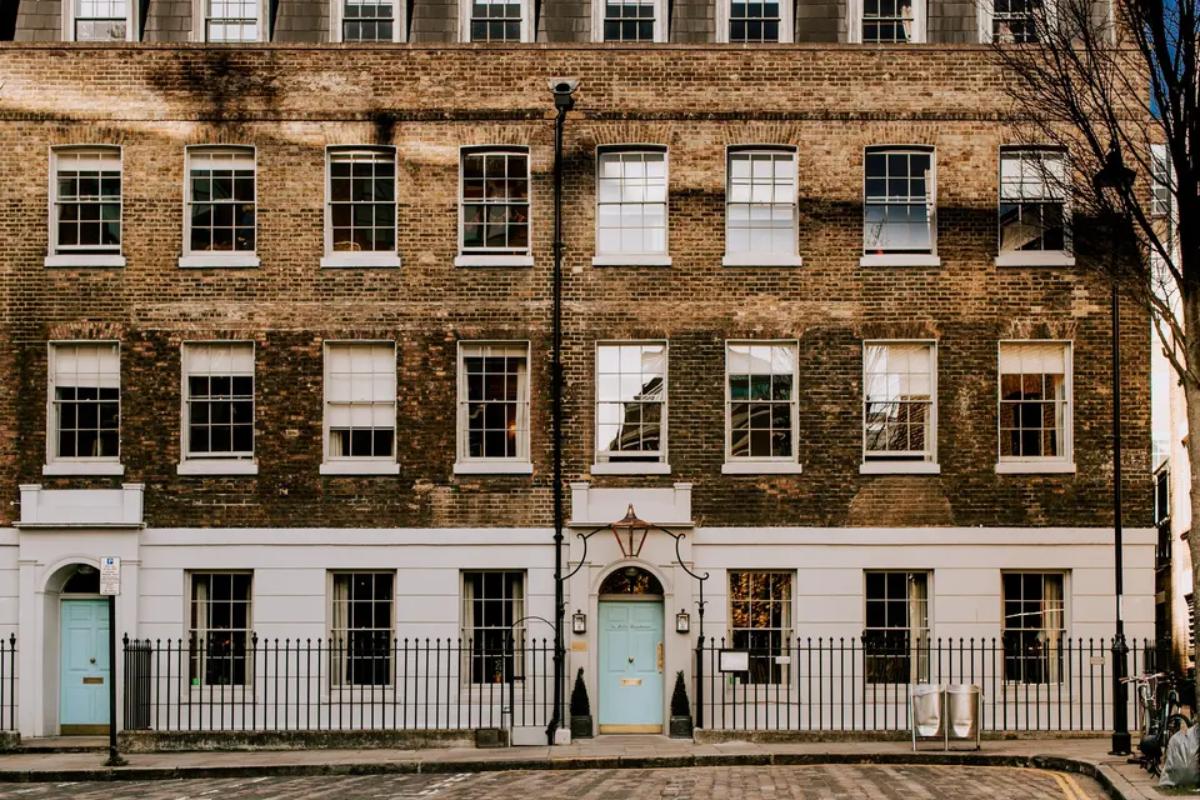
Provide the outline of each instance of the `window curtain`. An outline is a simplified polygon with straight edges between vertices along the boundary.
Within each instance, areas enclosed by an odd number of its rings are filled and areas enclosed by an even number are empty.
[[[517,403],[516,414],[517,424],[515,453],[518,458],[525,460],[529,459],[529,384],[527,351],[519,352],[520,360],[517,372],[517,390],[516,399]]]
[[[915,683],[925,682],[929,673],[928,665],[929,653],[927,644],[928,632],[928,580],[925,574],[908,575],[908,604],[910,667],[910,682]]]
[[[349,575],[333,575],[331,626],[332,641],[331,645],[334,649],[330,667],[332,685],[340,686],[345,684],[348,670],[348,658],[349,598],[351,578]]]
[[[1067,401],[1065,371],[1065,367],[1063,375],[1056,383],[1054,389],[1054,403],[1055,436],[1054,441],[1055,451],[1052,455],[1059,457],[1068,457],[1067,443],[1065,439],[1067,428]]]
[[[208,641],[209,594],[209,584],[206,576],[192,576],[192,623],[193,671],[191,677],[194,684],[204,676]]]
[[[1043,579],[1042,622],[1043,627],[1042,636],[1044,643],[1043,651],[1046,663],[1045,680],[1050,683],[1058,683],[1061,678],[1060,673],[1061,638],[1064,626],[1063,611],[1063,580],[1061,576],[1047,575]]]
[[[460,668],[465,680],[476,681],[477,677],[473,668],[480,647],[475,634],[474,604],[475,596],[475,581],[472,574],[463,573],[462,578],[462,626],[460,647],[461,659]]]

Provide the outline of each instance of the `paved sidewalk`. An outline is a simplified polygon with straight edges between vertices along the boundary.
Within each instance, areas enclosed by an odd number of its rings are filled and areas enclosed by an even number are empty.
[[[690,766],[847,763],[921,763],[1026,766],[1083,773],[1095,778],[1119,800],[1161,800],[1166,796],[1154,788],[1154,781],[1137,766],[1107,754],[1106,738],[985,741],[980,751],[961,750],[944,753],[934,744],[926,744],[915,754],[908,742],[835,742],[773,743],[731,742],[700,744],[658,736],[607,736],[553,748],[545,746],[485,750],[470,748],[415,750],[323,750],[161,753],[128,755],[129,766],[112,769],[103,767],[104,753],[19,753],[0,755],[0,781],[147,780],[161,778],[201,778],[321,775],[418,772],[427,773],[560,769],[673,767]]]

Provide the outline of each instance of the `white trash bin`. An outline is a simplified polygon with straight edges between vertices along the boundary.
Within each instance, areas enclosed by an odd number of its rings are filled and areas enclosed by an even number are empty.
[[[943,705],[943,690],[941,686],[929,684],[917,684],[910,687],[910,693],[912,740],[912,747],[915,752],[919,739],[935,739],[945,742],[945,735]]]
[[[980,728],[979,719],[981,691],[979,686],[972,684],[953,684],[946,687],[944,709],[946,720],[946,749],[951,741],[974,741],[975,749],[980,748]]]

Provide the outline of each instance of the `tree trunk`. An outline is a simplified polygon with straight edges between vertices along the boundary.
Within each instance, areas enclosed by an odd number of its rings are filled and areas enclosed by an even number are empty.
[[[1175,374],[1174,378],[1180,380],[1184,394],[1188,427],[1186,450],[1189,464],[1190,514],[1188,542],[1191,564],[1193,608],[1200,597],[1200,537],[1193,530],[1200,521],[1200,384],[1189,377]],[[1192,292],[1183,288],[1181,302],[1184,328],[1189,339],[1182,349],[1187,364],[1195,375],[1195,365],[1200,363],[1200,337],[1196,333],[1200,324],[1200,292]],[[1200,614],[1192,613],[1193,662],[1200,666]],[[1195,678],[1198,698],[1200,698],[1200,670],[1196,670]],[[1174,437],[1178,431],[1172,429],[1169,436]]]

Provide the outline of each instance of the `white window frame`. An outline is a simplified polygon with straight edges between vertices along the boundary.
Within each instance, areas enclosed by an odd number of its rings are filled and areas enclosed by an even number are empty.
[[[1073,267],[1076,262],[1073,252],[1073,220],[1072,199],[1069,187],[1063,186],[1064,197],[1062,201],[1064,230],[1064,250],[1025,250],[1004,252],[1000,251],[1001,241],[1000,207],[1004,204],[1003,162],[1006,156],[1021,158],[1024,153],[1037,152],[1057,153],[1062,157],[1064,182],[1069,182],[1071,173],[1067,153],[1059,148],[1050,146],[1023,144],[1001,145],[998,152],[996,179],[997,183],[997,254],[993,263],[999,267],[1043,266],[1048,267]]]
[[[864,641],[864,655],[863,676],[869,685],[884,685],[890,683],[928,683],[931,657],[930,650],[934,628],[933,610],[935,605],[933,588],[934,570],[925,568],[906,568],[902,566],[892,567],[864,567],[862,574],[863,617],[861,629]],[[900,574],[906,577],[904,604],[906,615],[910,615],[911,598],[909,581],[916,576],[923,576],[925,583],[925,624],[922,636],[915,644],[909,636],[908,643],[909,647],[904,656],[909,660],[908,676],[905,680],[896,682],[872,681],[870,659],[880,657],[866,641],[869,632],[913,631],[911,616],[907,628],[891,626],[869,626],[869,611],[872,603],[889,603],[898,601],[888,596],[886,587],[887,575]],[[870,575],[882,575],[885,585],[884,598],[872,598],[869,592],[869,579]],[[885,654],[883,658],[899,656],[900,650],[893,650]]]
[[[797,147],[790,145],[731,145],[726,147],[725,166],[725,251],[722,261],[723,266],[803,266],[803,260],[799,253],[798,237],[799,229],[799,169]],[[766,154],[772,155],[791,154],[793,168],[792,225],[791,232],[792,252],[788,255],[755,252],[733,253],[729,251],[730,208],[733,204],[731,200],[730,182],[732,177],[731,165],[735,156]],[[727,4],[730,0],[721,0]]]
[[[930,339],[869,339],[862,342],[861,391],[861,457],[860,474],[941,474],[938,460],[938,341]],[[868,460],[867,437],[868,376],[866,355],[868,346],[886,346],[891,345],[924,345],[929,347],[931,355],[929,431],[927,439],[927,448],[924,459],[882,458]]]
[[[520,589],[519,606],[517,595],[508,593],[506,585],[500,600],[513,605],[510,614],[514,621],[508,628],[514,645],[512,656],[512,671],[518,678],[526,673],[525,648],[526,621],[529,607],[529,580],[528,571],[522,568],[508,568],[501,566],[484,568],[463,568],[459,570],[459,629],[461,636],[463,660],[460,667],[460,682],[465,687],[481,687],[495,685],[488,681],[474,681],[475,660],[484,656],[484,650],[476,651],[476,631],[504,631],[503,627],[476,624],[473,609],[468,607],[467,589],[469,576],[492,574],[519,577]],[[500,656],[507,661],[507,653]],[[489,602],[485,594],[484,603]]]
[[[252,340],[191,340],[181,343],[180,352],[181,361],[180,380],[181,418],[180,435],[180,460],[177,466],[177,475],[258,475],[257,450],[245,453],[191,454],[189,449],[190,427],[190,390],[188,378],[192,375],[189,362],[198,348],[228,346],[249,347],[251,355],[253,396],[251,402],[255,441],[257,445],[257,380],[256,343]],[[231,370],[228,374],[238,374]]]
[[[257,148],[252,145],[193,145],[185,148],[183,184],[183,229],[182,252],[177,265],[182,268],[258,268],[261,262],[258,253],[260,225],[259,190],[259,170],[257,160]],[[249,154],[254,166],[255,196],[255,251],[191,251],[192,186],[191,182],[192,160],[198,153],[242,151]]]
[[[223,44],[235,45],[246,42],[241,40],[235,41],[208,42],[208,17],[207,12],[210,0],[193,0],[193,23],[191,40],[200,43]],[[253,41],[260,42],[270,42],[270,35],[269,0],[257,0],[258,15],[257,38]]]
[[[123,148],[119,145],[64,145],[49,148],[48,193],[48,250],[44,260],[44,267],[123,267],[127,264],[124,252],[125,233],[124,200],[126,189],[123,159]],[[118,171],[121,182],[120,213],[121,241],[115,251],[102,253],[81,253],[68,250],[60,250],[58,239],[58,177],[60,156],[87,153],[104,154],[116,154]],[[64,0],[65,4],[73,0]]]
[[[406,41],[407,23],[407,2],[399,2],[399,0],[377,0],[377,4],[390,3],[393,10],[393,35],[391,40],[345,40],[344,35],[344,7],[347,0],[330,0],[329,25],[329,33],[330,41],[334,43],[349,43],[357,45],[366,45],[382,43],[389,41],[400,43]]]
[[[997,370],[996,374],[997,410],[996,428],[997,438],[997,459],[995,470],[998,474],[1074,474],[1076,470],[1073,448],[1073,426],[1074,408],[1073,385],[1073,341],[1067,340],[1041,339],[1011,339],[997,341]],[[1064,349],[1064,368],[1065,405],[1061,449],[1061,454],[1056,456],[1004,456],[1000,454],[1002,432],[1000,411],[1003,403],[1002,374],[1000,363],[1005,345],[1014,346],[1027,345],[1060,346]]]
[[[531,148],[525,145],[494,144],[463,146],[459,148],[458,160],[457,251],[454,261],[455,267],[533,267],[534,215],[534,186],[532,178],[532,161]],[[527,168],[527,207],[528,211],[527,234],[528,243],[524,253],[516,252],[464,253],[465,218],[464,162],[467,155],[490,154],[520,154],[525,156]]]
[[[397,414],[398,372],[396,366],[396,345],[395,341],[367,339],[361,340],[329,339],[322,343],[322,462],[318,472],[323,475],[399,475]],[[331,381],[330,376],[330,348],[340,346],[350,348],[357,346],[382,346],[391,348],[393,390],[391,402],[392,436],[392,456],[345,456],[333,457],[330,453],[330,425],[329,414]]]
[[[118,340],[97,339],[93,340],[53,340],[47,343],[46,451],[46,460],[42,471],[45,476],[118,476],[124,474],[122,436],[124,426],[123,387],[121,379],[121,346]],[[58,425],[55,403],[55,375],[57,350],[59,346],[67,347],[90,346],[95,347],[110,346],[115,350],[118,367],[118,455],[114,457],[61,457],[57,455]]]
[[[456,461],[453,470],[455,474],[532,474],[531,433],[533,380],[530,341],[524,340],[460,340],[457,345],[456,363]],[[525,359],[526,386],[523,400],[518,400],[518,427],[523,430],[523,441],[518,441],[518,455],[514,457],[474,458],[469,455],[468,406],[468,385],[465,369],[465,358],[469,350],[484,350],[488,348],[497,348],[503,350],[523,350]]]
[[[643,144],[617,144],[597,147],[595,155],[595,180],[596,184],[594,201],[595,235],[595,252],[592,262],[593,266],[671,266],[672,260],[670,253],[670,154],[667,145]],[[663,157],[664,173],[664,198],[663,202],[664,234],[663,250],[659,252],[631,253],[615,252],[604,252],[600,246],[600,179],[601,161],[605,155],[626,153],[661,153]]]
[[[79,40],[76,36],[76,23],[79,18],[77,11],[79,0],[61,0],[62,9],[62,40],[67,42],[82,41],[100,42],[105,41],[125,41],[132,42],[139,41],[139,29],[140,23],[139,12],[140,0],[126,0],[126,37],[122,40]]]
[[[848,0],[847,13],[848,26],[847,35],[847,43],[863,44],[864,5],[863,0]],[[913,0],[913,27],[911,39],[907,44],[918,44],[927,42],[927,0]],[[880,47],[895,46],[903,46],[907,43],[865,43],[871,45]]]
[[[387,268],[399,268],[402,262],[397,250],[399,233],[398,210],[399,169],[396,159],[396,149],[391,146],[343,146],[326,146],[324,190],[325,194],[324,213],[324,254],[319,262],[322,268],[368,267]],[[393,247],[391,251],[372,251],[368,252],[338,251],[333,250],[332,191],[332,166],[335,156],[342,154],[368,154],[391,157],[393,168]]]
[[[998,594],[1001,648],[1004,648],[1004,640],[1008,630],[1006,608],[1007,596],[1005,592],[1004,580],[1007,575],[1037,575],[1043,577],[1058,576],[1061,580],[1062,604],[1062,633],[1061,638],[1064,642],[1068,640],[1073,612],[1072,589],[1072,571],[1068,569],[1050,568],[1001,568],[1000,573],[1000,582]],[[1003,683],[1011,685],[1054,685],[1055,681],[1027,681],[1007,677],[1007,668],[1006,659],[1002,659],[999,677]],[[1012,630],[1038,631],[1036,628],[1013,628]],[[1034,658],[1025,656],[1021,660],[1030,661]],[[1045,632],[1045,626],[1041,630]]]
[[[799,349],[799,341],[794,339],[727,339],[724,344],[723,404],[725,425],[723,474],[802,474],[802,465],[799,461]],[[734,457],[732,453],[732,399],[730,391],[730,348],[736,345],[782,347],[792,347],[792,397],[789,403],[791,412],[791,443],[792,453],[791,457],[751,456]]]
[[[976,4],[978,28],[979,44],[993,44],[994,0],[977,0]],[[1051,27],[1057,25],[1058,14],[1055,0],[1042,0],[1042,17],[1041,24],[1045,27]]]
[[[735,633],[748,632],[753,636],[754,632],[778,633],[779,641],[778,655],[787,655],[789,642],[798,645],[798,639],[796,635],[798,602],[797,593],[797,570],[766,567],[739,567],[730,567],[725,570],[726,606],[728,625],[728,641],[731,647],[735,646]],[[759,576],[784,575],[788,577],[789,596],[786,602],[775,600],[769,591],[765,596],[752,594],[744,600],[736,600],[732,584],[733,576],[738,573]],[[777,604],[786,610],[788,625],[784,627],[762,626],[735,627],[734,602],[741,602],[749,606],[759,603]],[[760,648],[756,660],[767,667],[769,674],[766,680],[754,680],[749,673],[744,679],[747,684],[765,686],[785,685],[793,678],[791,669],[770,657],[763,657]]]
[[[654,0],[655,12],[653,35],[652,43],[667,43],[668,24],[667,15],[668,0]],[[593,0],[592,5],[592,41],[596,43],[605,43],[604,33],[605,3],[601,0]],[[621,41],[615,40],[607,43],[614,45],[644,45],[648,42]]]
[[[1174,172],[1171,156],[1166,144],[1155,143],[1150,145],[1149,163],[1150,167],[1150,216],[1157,218],[1166,218],[1174,224],[1176,213]]]
[[[864,148],[862,155],[862,214],[863,226],[859,266],[864,267],[912,266],[917,267],[941,267],[941,260],[938,254],[937,176],[937,153],[935,147],[928,145],[873,145]],[[894,154],[928,154],[930,158],[930,168],[926,186],[927,192],[926,202],[930,239],[930,248],[928,253],[918,251],[883,253],[868,253],[866,243],[866,218],[868,202],[867,189],[867,158],[871,153]]]
[[[326,632],[329,643],[329,660],[326,665],[329,671],[331,692],[372,691],[394,690],[394,679],[396,675],[396,610],[398,598],[398,578],[396,569],[367,567],[359,569],[353,568],[330,569],[326,571]],[[392,579],[391,594],[388,599],[390,616],[387,653],[388,665],[388,679],[384,684],[346,682],[344,664],[335,669],[334,658],[344,658],[349,651],[348,643],[349,637],[344,640],[339,639],[339,629],[348,632],[360,630],[378,632],[384,629],[373,627],[364,629],[347,627],[343,629],[335,628],[335,588],[338,577],[345,575],[352,583],[355,575],[371,575],[373,580],[386,575]],[[369,600],[372,606],[378,601],[373,597]],[[365,602],[360,599],[348,602]]]
[[[223,687],[234,698],[253,690],[255,670],[254,622],[255,598],[257,583],[255,569],[200,568],[185,570],[184,618],[184,638],[186,642],[196,641],[200,684],[189,684],[189,693],[203,697],[206,690],[220,692]],[[246,628],[236,628],[198,629],[193,626],[193,612],[196,601],[195,594],[195,576],[249,575],[249,590],[246,605]],[[245,683],[205,683],[205,663],[208,654],[206,648],[201,648],[196,637],[197,630],[213,630],[245,632]],[[189,657],[187,667],[190,677],[193,661]],[[241,603],[239,599],[230,603]],[[210,597],[209,604],[213,602]]]
[[[794,0],[780,0],[780,27],[778,40],[774,42],[737,42],[746,45],[760,44],[767,45],[792,43],[794,39]],[[732,0],[717,0],[716,41],[720,43],[730,43],[731,27]]]
[[[594,388],[593,409],[594,418],[593,431],[594,440],[592,474],[599,475],[613,474],[628,475],[671,474],[669,459],[669,392],[670,352],[669,341],[664,339],[647,339],[643,340],[607,340],[597,341],[593,349],[594,368],[593,381]],[[599,395],[600,359],[599,354],[602,347],[619,347],[625,345],[662,345],[664,362],[660,426],[660,447],[657,460],[635,461],[611,461],[612,456],[631,455],[618,451],[600,451],[601,441],[599,430],[599,406],[601,401]]]
[[[471,37],[471,26],[473,6],[472,0],[459,0],[459,41],[463,43],[472,43],[476,42]],[[520,29],[518,43],[529,43],[534,41],[532,20],[533,6],[532,0],[518,0],[521,11]],[[478,43],[503,45],[515,43],[512,41],[490,40],[482,40]]]

